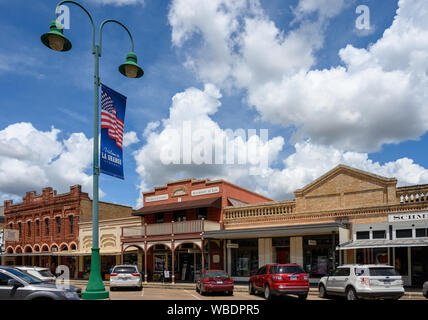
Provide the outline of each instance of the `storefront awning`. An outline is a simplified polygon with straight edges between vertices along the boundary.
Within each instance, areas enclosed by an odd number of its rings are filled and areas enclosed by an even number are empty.
[[[133,215],[138,216],[142,216],[153,213],[168,212],[179,210],[192,209],[196,208],[211,207],[221,208],[221,197],[216,197],[214,198],[210,198],[194,200],[164,204],[150,206],[144,207],[140,209],[133,212]]]
[[[320,224],[294,225],[288,226],[269,227],[257,228],[236,229],[204,232],[203,236],[204,238],[227,239],[234,239],[255,238],[270,237],[293,236],[298,236],[318,234],[328,234],[334,231],[338,231],[341,228],[346,228],[342,223],[322,223]]]
[[[377,248],[400,247],[409,247],[428,246],[428,240],[418,239],[400,239],[388,240],[383,239],[379,240],[359,240],[346,242],[339,245],[336,249],[339,250],[361,249],[368,248]]]

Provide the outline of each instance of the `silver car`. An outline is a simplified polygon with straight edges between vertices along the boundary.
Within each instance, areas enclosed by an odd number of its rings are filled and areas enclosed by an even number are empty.
[[[44,283],[38,279],[28,274],[22,272],[14,268],[8,267],[0,266],[0,300],[80,300],[77,292],[69,289],[65,286]]]
[[[35,266],[14,266],[13,268],[17,269],[22,272],[30,275],[40,280],[44,283],[56,284],[57,279],[56,276],[51,273],[48,268],[39,267]],[[81,288],[75,286],[69,285],[69,290],[74,291],[78,294],[79,298],[81,298],[82,290]]]
[[[121,288],[128,287],[126,288],[134,287],[141,291],[142,287],[142,278],[141,274],[138,270],[138,267],[134,265],[116,265],[112,270],[110,276],[110,290],[113,291],[117,288]]]

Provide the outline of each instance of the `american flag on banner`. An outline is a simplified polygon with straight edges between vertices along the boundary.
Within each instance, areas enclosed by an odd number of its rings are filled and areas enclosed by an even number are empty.
[[[117,146],[122,149],[123,137],[124,126],[124,122],[118,118],[116,114],[116,110],[114,107],[114,103],[112,98],[105,92],[101,90],[101,128],[108,128],[108,136],[116,141]]]

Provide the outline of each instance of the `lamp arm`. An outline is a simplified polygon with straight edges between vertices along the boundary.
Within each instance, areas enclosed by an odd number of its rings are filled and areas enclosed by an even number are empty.
[[[130,38],[131,42],[131,52],[134,52],[134,41],[132,36],[131,33],[127,27],[120,22],[116,20],[112,19],[108,19],[106,20],[105,20],[101,23],[99,33],[99,46],[100,54],[101,56],[102,46],[102,31],[105,24],[111,22],[115,23],[123,27],[127,32]]]
[[[58,8],[62,5],[68,3],[73,4],[81,8],[88,16],[91,22],[92,26],[92,53],[94,54],[96,53],[95,44],[95,25],[92,17],[86,8],[85,8],[80,4],[74,1],[73,1],[65,0],[67,1],[62,1],[57,4],[55,11],[55,20],[57,20],[58,16]]]

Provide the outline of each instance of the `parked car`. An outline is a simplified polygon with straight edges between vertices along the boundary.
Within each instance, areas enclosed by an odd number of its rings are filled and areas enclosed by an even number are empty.
[[[319,290],[319,297],[324,298],[331,296],[344,296],[349,300],[356,300],[360,298],[373,299],[398,299],[405,294],[402,277],[392,266],[386,265],[362,265],[354,264],[352,265],[344,265],[339,267],[330,275],[321,278],[318,286]]]
[[[426,298],[428,298],[428,281],[426,281],[423,285],[423,296]]]
[[[309,277],[305,272],[302,267],[296,264],[271,264],[260,267],[256,274],[250,277],[249,284],[249,294],[251,295],[263,291],[265,299],[269,300],[274,295],[284,295],[288,294],[297,295],[299,299],[304,300],[306,299],[309,291]]]
[[[37,267],[33,266],[15,266],[15,268],[21,271],[29,274],[35,277],[44,282],[55,282],[56,278],[56,276],[52,274],[48,268]]]
[[[126,288],[134,287],[138,289],[138,290],[142,290],[142,276],[138,269],[137,265],[116,265],[112,270],[110,277],[110,290],[113,291],[119,288],[123,288],[128,287]]]
[[[55,284],[45,283],[38,279],[28,274],[22,272],[15,268],[0,266],[0,300],[78,300],[80,299],[78,295],[75,291],[67,289],[66,287],[56,286]]]
[[[18,269],[18,270],[28,274],[40,280],[45,283],[49,283],[54,284],[56,283],[56,276],[52,274],[48,268],[39,267],[35,266],[14,266],[14,268]],[[81,295],[82,289],[78,287],[70,285],[68,285],[68,286],[71,291],[75,291],[78,295],[81,299]]]
[[[233,295],[234,282],[226,272],[221,270],[206,270],[198,280],[196,280],[196,291],[203,295],[208,292],[223,292],[229,295]]]

